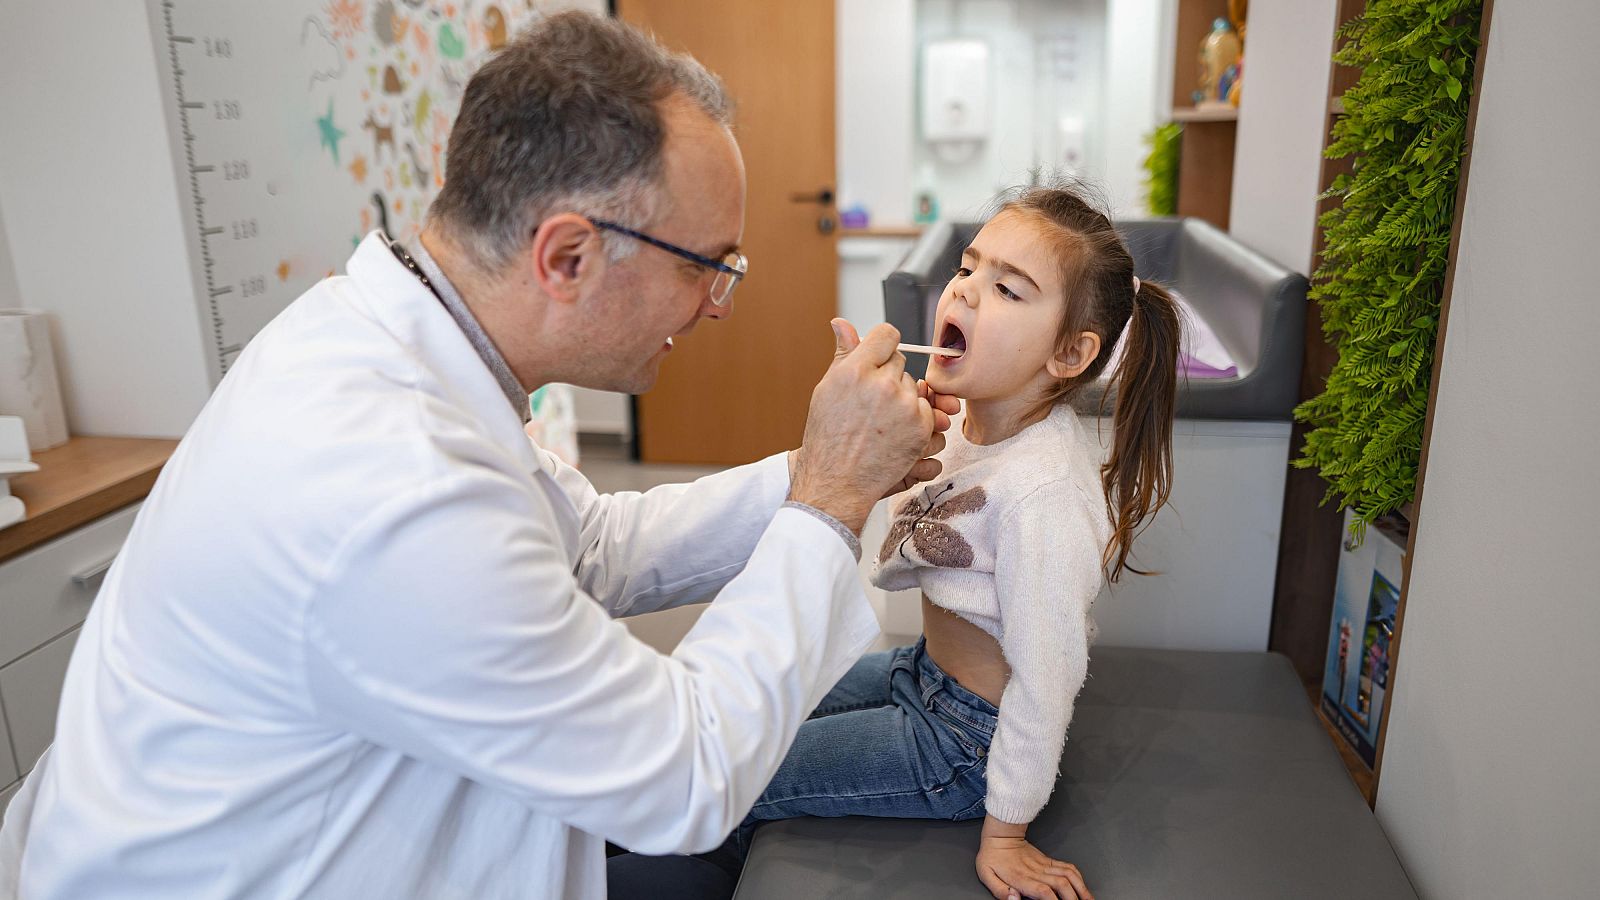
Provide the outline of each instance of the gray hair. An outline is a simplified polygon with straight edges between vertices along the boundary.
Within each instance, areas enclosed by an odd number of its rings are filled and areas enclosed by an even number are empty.
[[[429,209],[429,219],[446,227],[450,238],[487,270],[497,274],[524,248],[541,221],[556,213],[571,212],[641,228],[655,220],[661,202],[662,152],[666,132],[658,104],[676,93],[686,97],[720,125],[732,126],[732,104],[720,80],[687,54],[670,52],[647,36],[620,21],[580,11],[566,11],[541,19],[482,66],[468,83],[449,141],[446,181]],[[606,232],[608,257],[618,260],[633,252],[637,243]]]

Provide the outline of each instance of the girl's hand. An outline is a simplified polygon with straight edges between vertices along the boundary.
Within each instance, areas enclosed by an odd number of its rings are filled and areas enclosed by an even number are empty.
[[[1027,841],[1024,835],[1026,826],[1013,826],[991,818],[986,822],[976,861],[977,874],[996,900],[1058,900],[1094,900],[1075,865],[1048,857]]]

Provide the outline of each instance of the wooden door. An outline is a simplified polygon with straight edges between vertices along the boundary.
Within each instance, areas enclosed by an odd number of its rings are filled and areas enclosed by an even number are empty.
[[[828,321],[837,314],[838,268],[831,197],[835,182],[834,64],[834,1],[813,0],[773,3],[744,0],[616,0],[618,16],[656,36],[665,46],[689,52],[722,78],[736,102],[735,131],[747,167],[748,193],[743,249],[749,260],[749,274],[735,294],[733,315],[722,322],[703,320],[693,334],[678,341],[654,389],[638,398],[638,423],[641,458],[652,462],[740,464],[799,445],[811,391],[831,360],[833,341]],[[828,201],[796,200],[828,191]]]

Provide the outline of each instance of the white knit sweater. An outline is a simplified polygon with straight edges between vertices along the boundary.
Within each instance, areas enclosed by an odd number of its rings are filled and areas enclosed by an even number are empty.
[[[1090,608],[1105,582],[1101,558],[1112,532],[1099,477],[1100,450],[1069,406],[1060,403],[1046,419],[999,443],[979,446],[964,439],[959,418],[949,429],[941,478],[891,499],[892,527],[875,564],[874,583],[888,591],[919,587],[932,603],[956,613],[997,639],[1011,669],[988,759],[986,813],[1013,824],[1033,821],[1053,789],[1075,700],[1084,682],[1094,629]]]

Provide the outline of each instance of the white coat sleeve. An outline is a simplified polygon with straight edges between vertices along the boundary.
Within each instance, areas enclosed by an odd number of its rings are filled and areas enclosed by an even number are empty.
[[[503,791],[541,814],[647,854],[713,849],[741,821],[782,760],[803,718],[876,637],[878,627],[858,581],[856,561],[839,536],[812,515],[791,508],[777,511],[746,565],[669,658],[636,640],[579,588],[556,534],[545,495],[495,472],[468,470],[398,496],[367,515],[332,561],[305,618],[306,678],[318,715],[330,725]]]
[[[615,617],[631,616],[709,599],[741,570],[790,489],[786,453],[761,461],[703,477],[691,483],[663,485],[643,493],[627,492],[600,495],[582,474],[541,449],[535,449],[546,458],[547,469],[577,510],[581,524],[579,557],[575,573],[580,586]]]

